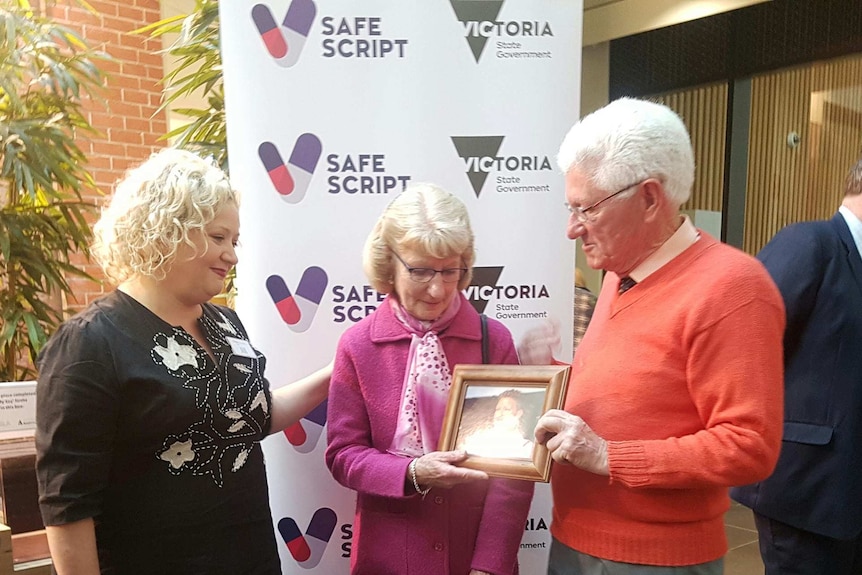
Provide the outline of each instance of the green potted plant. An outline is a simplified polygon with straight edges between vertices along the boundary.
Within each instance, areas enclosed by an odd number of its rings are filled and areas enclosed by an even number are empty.
[[[195,7],[190,13],[173,16],[134,31],[154,38],[176,38],[165,51],[175,60],[163,79],[164,97],[160,111],[169,108],[171,112],[185,117],[188,121],[164,134],[164,139],[172,140],[175,146],[213,157],[223,170],[227,171],[227,137],[224,99],[223,72],[220,49],[220,34],[218,0],[195,0]]]
[[[86,45],[79,36],[35,13],[26,0],[17,0],[0,6],[0,319],[0,381],[22,380],[34,377],[33,361],[50,334],[63,319],[61,294],[74,295],[66,278],[88,275],[74,264],[74,254],[87,255],[91,233],[86,214],[95,207],[82,200],[83,192],[97,190],[93,179],[85,167],[87,160],[75,141],[83,134],[94,131],[83,112],[82,98],[95,96],[102,85],[102,76],[95,62],[105,56]]]

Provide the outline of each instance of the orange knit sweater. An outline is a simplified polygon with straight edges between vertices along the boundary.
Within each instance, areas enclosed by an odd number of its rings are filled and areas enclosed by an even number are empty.
[[[555,464],[552,477],[554,507],[551,531],[555,538],[578,551],[610,560],[640,564],[672,566],[690,565],[718,559],[728,550],[722,521],[729,504],[727,487],[756,481],[769,475],[777,460],[781,441],[783,400],[782,369],[783,304],[780,294],[759,261],[702,233],[699,241],[623,295],[616,295],[617,276],[608,274],[591,323],[575,357],[565,409],[582,417],[597,434],[609,441],[610,478]]]

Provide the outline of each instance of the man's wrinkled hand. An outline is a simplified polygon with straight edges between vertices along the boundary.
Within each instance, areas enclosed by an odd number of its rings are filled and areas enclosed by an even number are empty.
[[[546,446],[553,460],[558,463],[569,464],[584,470],[600,475],[609,475],[609,468],[607,452],[607,441],[596,434],[581,417],[561,410],[550,410],[541,417],[536,426],[534,433],[537,442]]]

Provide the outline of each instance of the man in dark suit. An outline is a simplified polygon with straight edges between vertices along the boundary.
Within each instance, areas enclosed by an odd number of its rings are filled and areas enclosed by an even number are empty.
[[[781,230],[758,255],[781,290],[788,315],[784,340],[785,366],[785,421],[781,453],[774,474],[764,481],[732,490],[732,498],[754,510],[766,575],[862,575],[862,157],[848,175],[843,203],[832,220],[794,224]]]

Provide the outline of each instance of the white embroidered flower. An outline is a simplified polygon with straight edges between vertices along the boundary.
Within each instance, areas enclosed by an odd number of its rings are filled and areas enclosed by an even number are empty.
[[[160,455],[160,459],[169,463],[174,469],[178,469],[184,465],[184,463],[194,460],[195,454],[192,448],[192,440],[190,439],[184,442],[175,441],[169,448]]]
[[[197,366],[197,353],[193,347],[188,345],[183,345],[177,342],[173,335],[167,338],[167,348],[157,344],[153,350],[161,357],[164,364],[170,370],[175,371],[184,365]]]

